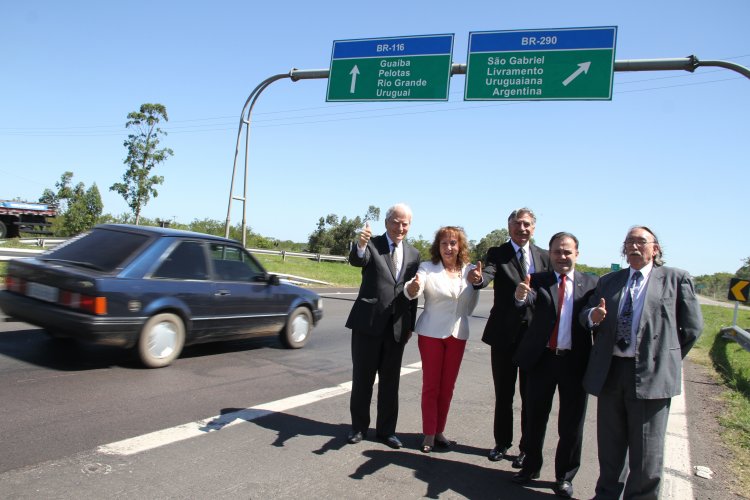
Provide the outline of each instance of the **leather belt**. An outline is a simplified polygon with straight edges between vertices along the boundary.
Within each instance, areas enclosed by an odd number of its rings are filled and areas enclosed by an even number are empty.
[[[570,349],[553,349],[548,347],[547,349],[553,354],[556,356],[564,356],[568,355],[571,351]]]

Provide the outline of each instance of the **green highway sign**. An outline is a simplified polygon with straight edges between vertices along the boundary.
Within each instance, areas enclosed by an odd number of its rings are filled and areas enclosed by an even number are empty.
[[[327,90],[327,101],[443,100],[447,101],[452,62],[453,34],[334,41]]]
[[[470,33],[465,84],[464,100],[611,100],[615,55],[616,27],[593,27],[543,30],[520,30]]]

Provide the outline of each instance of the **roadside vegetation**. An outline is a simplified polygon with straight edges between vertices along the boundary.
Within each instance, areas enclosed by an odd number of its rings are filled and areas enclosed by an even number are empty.
[[[723,430],[721,438],[723,442],[733,453],[732,467],[740,494],[746,498],[750,497],[750,477],[747,473],[750,468],[750,353],[733,340],[725,339],[720,332],[721,328],[732,324],[734,310],[730,308],[703,305],[702,310],[704,315],[705,325],[703,333],[689,355],[690,359],[707,367],[713,375],[725,388],[722,394],[722,401],[726,409],[719,418]],[[737,325],[750,332],[750,310],[741,309],[738,314]]]

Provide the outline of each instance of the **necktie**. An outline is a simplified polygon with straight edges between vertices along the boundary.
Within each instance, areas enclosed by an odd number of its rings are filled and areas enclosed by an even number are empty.
[[[399,272],[399,258],[397,250],[397,246],[394,242],[392,245],[391,259],[394,269],[395,275],[398,276]]]
[[[626,351],[631,342],[633,315],[633,296],[638,287],[642,275],[640,271],[636,271],[632,276],[630,284],[626,292],[625,302],[618,318],[616,337],[617,346],[623,351]]]
[[[557,318],[548,344],[550,349],[556,349],[557,347],[558,332],[561,318],[561,313],[564,301],[565,292],[566,284],[566,275],[562,274],[559,281],[558,286],[558,295]]]
[[[529,262],[527,258],[526,257],[526,251],[523,247],[519,249],[519,263],[520,263],[523,275],[521,276],[525,277],[527,274],[528,276],[529,266]]]

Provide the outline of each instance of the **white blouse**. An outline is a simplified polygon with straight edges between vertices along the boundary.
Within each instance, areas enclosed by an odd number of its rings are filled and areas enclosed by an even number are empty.
[[[460,278],[454,274],[452,278],[446,271],[441,261],[435,265],[429,261],[425,261],[420,264],[417,274],[420,282],[420,288],[415,296],[409,296],[405,286],[404,293],[408,298],[413,299],[424,293],[424,309],[416,323],[415,331],[420,335],[443,339],[452,336],[466,341],[469,337],[469,329],[468,316],[472,314],[478,301],[479,291],[472,286],[467,280],[468,273],[477,266],[469,264],[462,267]]]

